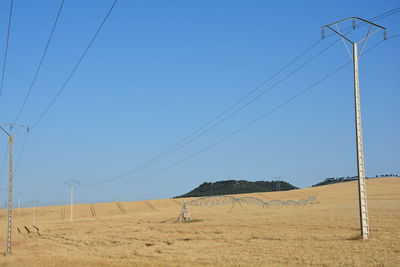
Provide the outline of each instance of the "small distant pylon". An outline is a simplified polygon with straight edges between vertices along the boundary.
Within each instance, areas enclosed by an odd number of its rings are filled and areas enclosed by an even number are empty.
[[[184,201],[182,207],[180,214],[178,218],[178,221],[181,222],[190,221],[191,219],[191,218],[186,206],[186,201]]]

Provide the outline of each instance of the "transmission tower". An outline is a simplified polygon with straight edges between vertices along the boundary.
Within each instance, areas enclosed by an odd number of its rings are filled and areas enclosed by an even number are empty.
[[[70,187],[70,220],[72,223],[73,219],[73,199],[74,187],[76,187],[80,185],[80,182],[76,180],[68,180],[70,181],[65,181],[67,182],[63,183],[69,187]]]
[[[21,201],[22,193],[17,193],[18,201],[18,213],[20,213],[21,207]]]
[[[279,176],[280,177],[275,177],[276,181],[276,191],[280,191],[280,185],[281,177]]]
[[[360,221],[361,235],[362,239],[368,239],[369,231],[369,226],[367,202],[364,159],[362,135],[361,117],[360,96],[358,66],[359,56],[361,56],[367,40],[371,36],[382,29],[384,32],[384,39],[386,39],[386,28],[363,19],[356,17],[351,17],[323,26],[322,29],[322,38],[324,38],[324,29],[327,28],[340,36],[349,54],[353,61],[354,83],[355,118],[356,140],[357,160],[358,180],[359,202]],[[340,32],[339,24],[351,20],[353,28],[354,30],[356,27],[356,21],[361,21],[361,22],[369,25],[369,29],[366,35],[361,40],[353,41]],[[347,46],[347,42],[352,45],[352,54]],[[358,50],[358,43],[362,43],[360,53]]]
[[[36,221],[36,208],[39,202],[38,200],[32,200],[29,202],[32,206],[32,225],[35,225]]]
[[[12,158],[13,138],[17,133],[20,129],[25,128],[29,131],[29,127],[27,125],[15,124],[0,124],[0,129],[8,136],[9,140],[9,181],[8,200],[7,207],[8,205],[7,226],[7,253],[11,255],[12,245],[12,207],[13,209],[12,200],[12,189],[13,169]]]

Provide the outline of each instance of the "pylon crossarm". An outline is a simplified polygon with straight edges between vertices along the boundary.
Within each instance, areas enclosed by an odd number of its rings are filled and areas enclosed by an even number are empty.
[[[350,17],[348,18],[347,18],[331,23],[324,26],[322,27],[326,27],[343,22],[349,20],[359,20],[365,23],[370,24],[377,27],[385,30],[386,28],[382,26],[376,24],[367,20],[363,19],[359,17]],[[355,28],[355,22],[353,22],[353,28]]]
[[[383,34],[385,41],[386,39],[386,28],[384,27],[374,23],[358,17],[350,17],[345,19],[344,19],[322,26],[322,36],[323,40],[325,38],[324,29],[327,28],[329,29],[343,38],[349,42],[353,44],[356,43],[361,42],[365,40],[370,36],[374,34],[380,30],[384,30]],[[338,31],[332,28],[331,26],[335,25],[336,26],[340,23],[349,20],[352,19],[353,21],[353,30],[356,27],[355,20],[359,20],[365,23],[377,28],[374,32],[367,34],[367,36],[361,40],[357,42],[354,42]]]
[[[17,132],[22,128],[26,128],[29,132],[29,127],[28,125],[20,124],[6,123],[2,123],[4,124],[0,124],[0,129],[4,131],[8,136],[13,135],[17,134]],[[3,127],[4,126],[9,126],[10,128],[10,132],[6,131]],[[13,134],[12,130],[15,127],[17,129]]]
[[[4,131],[4,133],[5,133],[9,136],[11,135],[1,126],[0,125],[0,129]]]
[[[354,43],[354,42],[347,38],[347,37],[336,30],[329,26],[325,26],[322,28],[326,28],[325,27],[331,30],[340,36],[340,37],[349,42],[352,44]]]

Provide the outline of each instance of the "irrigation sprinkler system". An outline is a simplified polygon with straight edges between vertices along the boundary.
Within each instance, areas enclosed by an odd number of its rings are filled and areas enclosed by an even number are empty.
[[[223,195],[219,196],[209,196],[197,198],[193,200],[185,202],[186,205],[191,206],[204,206],[202,207],[211,206],[226,206],[233,205],[238,202],[241,205],[246,205],[267,207],[272,206],[297,205],[306,204],[314,202],[316,199],[316,195],[310,196],[309,198],[296,201],[297,200],[289,200],[285,201],[279,200],[275,200],[263,201],[262,199],[254,197],[241,197],[237,198],[230,196],[226,196]]]
[[[209,196],[197,198],[190,201],[184,201],[182,205],[181,211],[177,220],[181,222],[192,220],[187,209],[187,206],[206,207],[231,206],[230,210],[232,210],[236,203],[242,207],[245,206],[259,206],[265,208],[265,207],[282,206],[287,206],[291,205],[296,206],[308,204],[316,202],[316,195],[311,196],[307,199],[293,200],[288,200],[284,201],[280,200],[273,200],[265,201],[259,198],[253,197],[240,197],[236,198],[231,196],[225,196],[223,195],[219,196]]]

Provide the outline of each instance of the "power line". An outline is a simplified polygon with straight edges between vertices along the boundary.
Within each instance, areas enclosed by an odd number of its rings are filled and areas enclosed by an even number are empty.
[[[388,16],[390,16],[399,12],[400,12],[400,7],[397,7],[393,9],[385,12],[381,14],[370,19],[372,21],[374,21],[379,20]],[[368,24],[364,22],[363,25],[366,24],[364,25]]]
[[[392,9],[374,17],[373,17],[368,20],[372,22],[380,20],[389,16],[395,15],[396,14],[400,12],[400,7],[395,7],[397,8]],[[357,26],[358,28],[361,27],[368,25],[368,23],[364,22],[360,22]],[[343,30],[345,30],[353,28],[353,26],[351,26],[343,28]],[[333,35],[335,35],[335,33],[332,33],[326,36],[329,37]]]
[[[113,181],[133,173],[138,170],[148,166],[160,160],[169,154],[175,151],[196,139],[202,135],[201,131],[202,132],[205,128],[208,132],[207,127],[209,126],[234,108],[265,85],[268,82],[278,75],[286,69],[313,48],[321,42],[321,40],[319,40],[313,44],[285,65],[272,75],[263,81],[253,89],[247,93],[227,108],[218,114],[213,118],[204,124],[193,132],[182,139],[170,147],[149,160],[126,172],[113,178],[104,180],[96,185],[105,183]],[[196,134],[201,133],[198,135]]]
[[[34,79],[33,79],[27,94],[23,103],[16,117],[15,121],[17,121],[22,112],[31,92],[41,68],[43,62],[45,57],[53,35],[61,13],[65,0],[62,0],[59,7],[55,21],[54,21],[52,29],[46,44],[45,48],[38,66],[35,73]],[[32,129],[44,115],[55,101],[58,96],[65,87],[80,63],[92,44],[108,17],[111,12],[117,1],[116,0],[108,12],[105,18],[96,32],[88,46],[85,50],[75,67],[62,87],[59,92],[44,112],[30,129]],[[27,141],[29,131],[28,130],[25,136],[20,154],[16,165],[15,172],[19,169],[20,163],[24,153]]]
[[[103,26],[107,20],[118,0],[115,0],[110,8],[106,14],[100,25],[96,31],[88,45],[84,51],[75,65],[73,69],[68,76],[59,90],[46,108],[32,125],[31,129],[35,128],[35,127],[49,110],[55,102],[64,89],[71,79],[73,75],[82,61],[85,56],[95,40]]]
[[[119,184],[113,186],[120,186],[125,185],[129,183],[147,178],[172,168],[200,154],[214,147],[247,128],[261,120],[280,109],[284,106],[291,102],[325,80],[351,63],[352,62],[347,62],[312,85],[304,89],[297,94],[278,105],[273,108],[272,109],[253,120],[227,135],[221,139],[202,149],[166,167],[152,173],[148,175],[135,179]]]
[[[293,101],[327,79],[341,70],[345,67],[352,63],[352,61],[348,61],[313,84],[307,87],[301,91],[285,101],[271,109],[267,112],[261,115],[255,119],[244,125],[238,129],[232,132],[221,139],[202,149],[166,167],[160,169],[154,172],[147,175],[118,184],[111,186],[120,186],[128,184],[135,181],[142,180],[155,175],[172,168],[200,154],[216,146],[245,129],[251,126],[261,120],[272,114]],[[365,51],[364,55],[366,54],[385,41],[381,41]],[[386,40],[397,38],[400,37],[400,34],[396,34]]]
[[[241,106],[236,110],[228,115],[224,118],[218,121],[217,120],[237,106],[242,102],[261,88],[267,83],[295,62],[322,41],[320,40],[313,44],[272,75],[246,94],[212,119],[190,134],[175,144],[151,159],[136,167],[122,174],[117,176],[110,179],[104,180],[99,183],[96,183],[96,186],[102,184],[117,180],[118,179],[133,173],[134,172],[160,160],[170,154],[192,142],[200,137],[206,133],[210,130],[229,118],[256,100],[272,89],[295,73],[329,48],[338,41],[333,43],[313,57],[305,63],[304,63],[294,71],[287,75],[272,86],[267,88],[248,102]]]
[[[175,151],[180,148],[197,139],[217,126],[223,122],[230,118],[249,105],[266,94],[266,93],[270,91],[277,86],[294,74],[304,67],[312,61],[330,48],[340,40],[338,39],[334,42],[333,42],[327,47],[323,49],[315,55],[305,62],[292,71],[281,79],[279,80],[271,86],[265,89],[246,103],[237,108],[237,109],[212,125],[208,128],[206,129],[198,135],[184,143],[176,149],[175,149],[171,152]]]
[[[54,22],[48,39],[40,61],[35,73],[34,77],[31,83],[29,88],[22,105],[18,112],[14,122],[16,124],[24,108],[36,81],[37,78],[42,66],[42,64],[47,53],[48,48],[52,39],[54,32],[64,4],[64,0],[61,1],[61,2]]]
[[[126,172],[112,178],[107,179],[91,185],[82,186],[87,187],[96,186],[117,180],[155,163],[197,139],[240,111],[258,99],[295,73],[313,60],[335,44],[339,39],[324,49],[290,73],[273,85],[264,90],[248,102],[244,104],[221,120],[217,121],[219,119],[261,88],[268,82],[274,78],[321,42],[321,38],[309,47],[276,72],[242,97],[216,116],[196,130],[156,156]],[[371,18],[372,21],[376,21],[400,12],[400,7],[393,9]],[[360,27],[366,25],[366,23],[361,23],[357,26]],[[326,38],[335,35],[333,34],[329,34]],[[349,29],[352,30],[352,27],[348,27],[343,30]]]
[[[34,123],[33,127],[38,123],[55,101],[56,99],[69,81],[75,71],[82,60],[87,51],[93,42],[104,23],[117,1],[115,1],[103,22],[90,43],[88,47],[83,54],[77,64],[64,84],[53,100],[50,104],[35,123]],[[278,72],[269,78],[265,83],[274,77],[278,74],[285,69],[300,57],[307,52],[312,48],[317,45],[320,41],[320,40],[314,44],[305,51],[291,62],[278,71]],[[233,107],[237,105],[236,103],[230,107],[208,123],[207,126],[223,115],[230,111]],[[237,102],[241,102],[258,89],[257,87],[257,89],[252,91],[247,94],[241,99]],[[200,131],[200,129],[191,135],[190,134],[189,138],[193,136]],[[176,148],[177,144],[172,147],[172,149]],[[159,155],[165,155],[165,152],[163,152],[163,153]],[[200,128],[204,130],[205,127]],[[189,139],[185,137],[186,141]],[[263,85],[265,84],[261,84],[260,87]],[[383,14],[379,15],[382,16]],[[169,152],[168,149],[167,152]],[[387,13],[390,11],[386,12]],[[54,31],[54,26],[53,29]]]
[[[4,57],[2,73],[1,81],[0,86],[0,96],[1,96],[3,89],[4,80],[6,65],[8,52],[9,40],[11,25],[12,16],[13,6],[13,0],[11,0],[10,5],[9,18],[8,22],[8,26],[6,40],[6,44]]]

